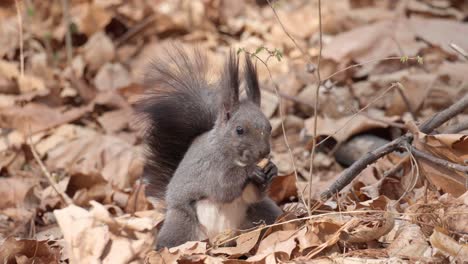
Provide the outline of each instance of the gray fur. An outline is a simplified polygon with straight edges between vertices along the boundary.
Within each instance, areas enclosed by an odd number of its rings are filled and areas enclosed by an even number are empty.
[[[245,212],[244,218],[238,228],[250,227],[261,221],[271,224],[282,211],[271,199],[265,196],[265,191],[272,179],[276,174],[276,167],[271,163],[263,170],[255,165],[270,153],[270,143],[271,125],[259,108],[260,94],[256,72],[251,62],[247,62],[245,78],[249,90],[247,99],[239,101],[239,79],[238,58],[232,51],[222,72],[221,78],[215,85],[215,97],[210,93],[194,92],[194,87],[188,87],[192,81],[198,90],[208,86],[192,69],[185,69],[184,72],[198,77],[188,80],[164,80],[170,84],[177,83],[177,92],[202,96],[206,93],[210,98],[197,99],[195,109],[209,109],[209,111],[187,115],[185,109],[190,109],[190,105],[183,106],[184,112],[177,112],[179,108],[171,108],[171,115],[176,116],[180,125],[183,118],[192,128],[200,117],[193,117],[217,111],[216,118],[212,119],[213,128],[196,136],[186,150],[181,146],[184,154],[170,178],[165,193],[167,208],[166,217],[157,239],[157,248],[177,246],[191,240],[204,239],[203,231],[211,227],[201,226],[199,220],[200,212],[197,206],[202,200],[215,205],[227,205],[239,201],[241,213]],[[255,199],[243,199],[248,186],[256,192]],[[194,65],[187,61],[188,57],[184,56],[178,67]],[[150,166],[146,177],[162,177],[157,174],[153,174]],[[154,118],[168,123],[172,119]],[[170,77],[175,74],[164,72],[164,76]],[[171,99],[171,93],[167,93],[165,98]],[[158,116],[165,113],[151,112]],[[208,100],[211,98],[219,98],[220,100]],[[209,104],[204,108],[199,104]],[[182,105],[187,102],[174,102]],[[161,142],[156,142],[155,146],[161,145]],[[183,75],[174,75],[179,79]],[[157,141],[157,129],[154,137]],[[159,182],[156,178],[151,182]],[[157,164],[165,165],[164,161]],[[177,62],[181,59],[173,58]],[[165,156],[158,153],[158,157]],[[187,99],[188,104],[193,102]]]

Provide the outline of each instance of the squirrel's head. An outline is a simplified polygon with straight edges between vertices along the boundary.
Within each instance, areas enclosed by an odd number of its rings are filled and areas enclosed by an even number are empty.
[[[245,56],[245,66],[244,73],[246,98],[239,100],[239,59],[232,51],[224,67],[220,81],[220,85],[222,90],[221,97],[220,111],[216,123],[216,128],[218,135],[222,137],[222,148],[226,149],[235,164],[242,167],[255,164],[270,153],[270,144],[271,126],[268,119],[262,112],[260,108],[260,104],[261,98],[256,69],[252,63],[248,55]]]

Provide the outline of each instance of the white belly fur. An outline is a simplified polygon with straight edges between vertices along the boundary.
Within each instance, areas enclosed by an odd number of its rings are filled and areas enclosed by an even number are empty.
[[[213,202],[208,199],[201,200],[196,203],[196,209],[198,220],[201,226],[200,235],[200,239],[204,239],[208,238],[212,240],[221,233],[228,231],[235,232],[239,230],[244,222],[246,217],[246,213],[249,205],[256,202],[261,198],[258,189],[253,184],[248,184],[244,190],[242,196],[229,203],[217,203]]]

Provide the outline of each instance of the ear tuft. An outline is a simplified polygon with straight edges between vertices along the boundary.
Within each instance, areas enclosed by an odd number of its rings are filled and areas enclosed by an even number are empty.
[[[248,99],[250,100],[258,106],[260,106],[261,100],[261,95],[258,80],[257,72],[256,68],[253,64],[249,55],[247,53],[245,56],[245,71],[246,91]]]
[[[238,107],[239,101],[239,59],[233,50],[231,50],[227,59],[225,63],[220,81],[220,84],[222,92],[222,103],[224,114],[229,120],[230,116],[230,113]]]

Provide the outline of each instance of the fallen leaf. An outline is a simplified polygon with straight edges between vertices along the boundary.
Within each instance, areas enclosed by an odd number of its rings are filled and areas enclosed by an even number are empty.
[[[435,157],[447,160],[450,162],[463,165],[465,160],[468,158],[468,136],[461,134],[449,134],[429,135],[419,132],[418,131],[416,139],[414,142],[416,148]],[[423,175],[433,184],[439,188],[458,197],[459,196],[466,192],[465,178],[466,176],[462,172],[439,165],[425,159],[418,158]]]
[[[427,250],[430,250],[430,248],[420,227],[414,224],[410,224],[401,227],[401,230],[399,230],[399,235],[395,239],[388,247],[387,249],[389,256],[402,256],[414,258],[422,257]]]
[[[138,167],[142,166],[140,156],[140,150],[124,141],[114,136],[97,134],[94,130],[86,129],[78,129],[78,133],[75,137],[60,144],[48,151],[48,156],[46,163],[50,168],[57,169],[65,169],[73,175],[79,175],[79,177],[72,177],[73,185],[84,187],[90,187],[94,183],[102,182],[102,178],[121,190],[130,186],[139,177],[136,174],[140,172]]]
[[[412,24],[406,19],[401,17],[394,19],[379,21],[370,25],[366,25],[338,35],[333,38],[331,42],[324,46],[323,51],[323,57],[328,58],[340,63],[354,60],[359,63],[375,59],[379,59],[391,56],[398,56],[401,54],[400,50],[404,50],[404,55],[410,56],[414,56],[426,45],[415,41],[416,37],[415,33],[407,29]]]
[[[437,249],[450,256],[460,261],[466,261],[468,258],[468,244],[459,243],[449,236],[444,233],[442,229],[438,229],[436,228],[434,232],[429,239],[432,246]]]
[[[0,125],[1,127],[17,129],[25,135],[33,134],[42,131],[76,120],[83,116],[85,114],[93,110],[94,105],[92,104],[80,107],[72,108],[68,110],[57,108],[51,108],[41,104],[33,103],[29,103],[23,107],[19,106],[15,106],[6,108],[0,108]]]
[[[70,256],[71,263],[92,263],[96,262],[109,263],[126,263],[138,256],[142,258],[151,250],[153,242],[153,234],[152,229],[161,218],[131,216],[127,215],[115,218],[111,216],[107,210],[100,203],[92,202],[93,208],[89,211],[74,205],[71,205],[63,209],[53,211],[64,237]],[[110,254],[104,254],[104,252],[113,252]]]
[[[97,89],[103,91],[108,90],[112,90],[129,85],[131,82],[131,78],[129,73],[121,64],[117,63],[106,63],[100,68],[94,80],[94,84]]]
[[[24,178],[26,179],[16,178],[8,178],[0,177],[0,197],[3,197],[0,200],[0,210],[10,207],[14,207],[23,205],[24,200],[27,194],[30,190],[32,188],[38,183],[38,179],[32,179]]]
[[[413,16],[409,19],[409,27],[414,34],[418,37],[432,44],[441,48],[448,53],[457,53],[450,47],[450,43],[454,43],[459,46],[464,50],[468,50],[468,40],[465,38],[463,36],[468,34],[468,26],[464,23],[460,23],[456,21],[448,19],[430,19]]]
[[[103,65],[108,62],[109,62],[114,58],[115,54],[115,48],[113,43],[110,39],[105,33],[101,32],[96,32],[98,33],[93,34],[87,42],[83,48],[83,57],[89,69],[94,71],[98,69]]]
[[[19,258],[24,261],[20,263],[36,263],[40,264],[44,263],[59,263],[59,255],[60,253],[58,248],[53,248],[49,246],[47,240],[43,241],[23,239],[17,239],[10,237],[4,241],[0,249],[0,259],[6,263],[17,263],[14,258]]]
[[[290,174],[288,175],[275,177],[272,182],[269,188],[269,197],[273,199],[278,204],[282,202],[290,200],[293,197],[297,197],[296,179],[294,174]]]
[[[209,252],[212,254],[225,254],[230,256],[230,258],[235,258],[244,254],[248,254],[250,250],[252,250],[257,243],[258,240],[260,236],[261,230],[256,230],[258,231],[254,231],[241,234],[236,240],[236,246],[230,247],[220,247],[213,249],[212,248]]]
[[[200,254],[204,254],[206,250],[207,244],[204,242],[197,242],[189,241],[179,246],[168,249],[169,248],[164,248],[159,251],[152,251],[146,256],[145,262],[152,264],[167,263],[178,263],[177,261],[183,256]]]

